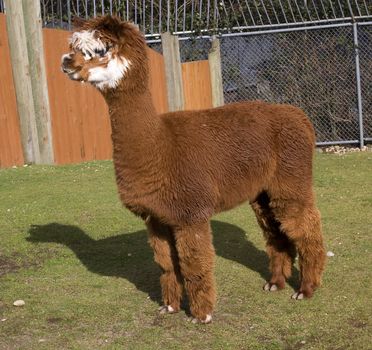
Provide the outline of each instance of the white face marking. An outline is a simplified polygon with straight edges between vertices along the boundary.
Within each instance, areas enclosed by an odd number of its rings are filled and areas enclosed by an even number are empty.
[[[106,50],[104,43],[98,38],[94,37],[95,31],[90,31],[84,30],[79,32],[74,32],[70,40],[71,45],[76,49],[81,50],[84,56],[84,60],[89,60],[96,55],[95,51],[99,51]]]
[[[128,70],[130,66],[131,62],[123,57],[116,57],[111,60],[111,55],[109,52],[109,61],[106,67],[97,67],[89,69],[89,74],[88,81],[95,85],[98,89],[102,90],[106,88],[116,88],[123,77]]]

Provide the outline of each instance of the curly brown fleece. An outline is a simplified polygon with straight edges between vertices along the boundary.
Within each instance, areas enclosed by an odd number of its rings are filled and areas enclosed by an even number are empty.
[[[109,16],[82,23],[83,29],[94,30],[102,39],[114,47],[117,53],[131,61],[131,67],[117,88],[102,92],[109,106],[112,129],[113,153],[117,184],[121,200],[125,206],[145,220],[155,259],[162,269],[161,283],[164,304],[170,312],[178,311],[184,287],[189,298],[192,315],[202,322],[208,322],[215,306],[216,296],[213,272],[215,255],[210,226],[210,217],[216,213],[227,210],[247,201],[251,204],[266,239],[272,277],[265,287],[266,291],[284,288],[286,279],[290,276],[294,257],[298,250],[302,283],[294,298],[311,297],[315,289],[320,285],[325,259],[319,211],[315,207],[312,180],[312,162],[314,146],[314,129],[302,110],[289,105],[270,104],[258,101],[231,104],[223,107],[199,111],[186,111],[156,115],[148,87],[148,68],[145,41],[142,34],[133,26]]]

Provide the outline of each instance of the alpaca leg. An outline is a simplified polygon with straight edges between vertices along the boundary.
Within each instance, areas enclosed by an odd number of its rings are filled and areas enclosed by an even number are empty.
[[[279,290],[284,288],[286,280],[291,276],[293,262],[296,254],[296,250],[294,245],[289,240],[285,235],[281,234],[276,237],[271,236],[267,239],[267,243],[266,247],[270,260],[270,270],[272,274],[270,281],[264,285],[264,290],[269,291],[274,291]],[[271,230],[270,234],[273,232]]]
[[[270,261],[270,265],[269,265],[272,275],[269,281],[262,287],[267,291],[276,291],[284,288],[286,280],[291,276],[293,262],[296,254],[296,250],[294,245],[280,229],[280,222],[275,219],[274,215],[269,206],[269,198],[266,192],[263,192],[251,205],[256,215],[257,220],[263,232],[267,242],[266,244],[266,248]]]
[[[296,299],[310,298],[313,294],[315,290],[321,283],[321,276],[325,265],[326,257],[321,229],[320,214],[313,204],[305,204],[297,202],[293,202],[288,205],[288,201],[284,206],[281,202],[278,207],[273,209],[275,216],[279,218],[282,230],[295,245],[299,254],[299,261],[301,281],[300,288],[292,297]]]
[[[216,299],[214,275],[213,274],[215,253],[212,242],[212,237],[209,223],[208,223],[179,228],[175,231],[176,245],[179,258],[182,275],[184,279],[184,283],[189,299],[191,314],[195,317],[194,322],[210,323]]]
[[[156,262],[162,270],[162,274],[160,278],[161,287],[164,306],[160,308],[160,313],[169,313],[178,312],[180,309],[180,302],[182,297],[183,285],[182,278],[179,265],[177,252],[175,246],[175,241],[171,229],[167,226],[162,224],[155,219],[151,217],[146,220],[146,223],[149,234],[149,242],[154,252],[154,258]]]

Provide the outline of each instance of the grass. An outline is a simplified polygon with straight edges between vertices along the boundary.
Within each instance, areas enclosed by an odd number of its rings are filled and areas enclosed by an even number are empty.
[[[217,254],[216,275],[218,290],[218,302],[213,324],[205,326],[186,322],[187,314],[183,311],[175,315],[159,316],[156,311],[160,303],[159,271],[153,260],[142,222],[122,208],[117,196],[111,162],[99,162],[57,167],[35,166],[0,171],[0,349],[198,349],[371,349],[371,279],[372,177],[372,153],[359,153],[341,156],[317,154],[315,165],[315,187],[322,216],[326,248],[335,254],[328,262],[322,287],[311,300],[297,302],[290,299],[293,288],[297,287],[298,271],[297,267],[286,289],[278,293],[266,293],[261,288],[268,275],[268,260],[264,251],[264,241],[250,209],[245,205],[215,217],[212,223]],[[23,307],[13,307],[13,301],[23,299],[27,304]]]

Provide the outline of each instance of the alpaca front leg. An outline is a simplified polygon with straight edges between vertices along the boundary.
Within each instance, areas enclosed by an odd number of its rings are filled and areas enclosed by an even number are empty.
[[[176,246],[179,258],[182,275],[184,279],[184,284],[189,300],[191,312],[195,322],[209,323],[212,319],[212,313],[215,305],[216,299],[215,282],[213,273],[214,267],[215,252],[212,242],[212,237],[209,223],[201,224],[184,227],[175,230]]]
[[[160,278],[160,282],[162,291],[162,298],[164,305],[160,309],[160,313],[172,313],[180,311],[180,305],[183,289],[183,284],[175,245],[175,241],[171,229],[167,226],[162,224],[154,218],[149,217],[146,221],[149,234],[149,242],[154,252],[154,258],[156,262],[162,270],[162,274]]]

